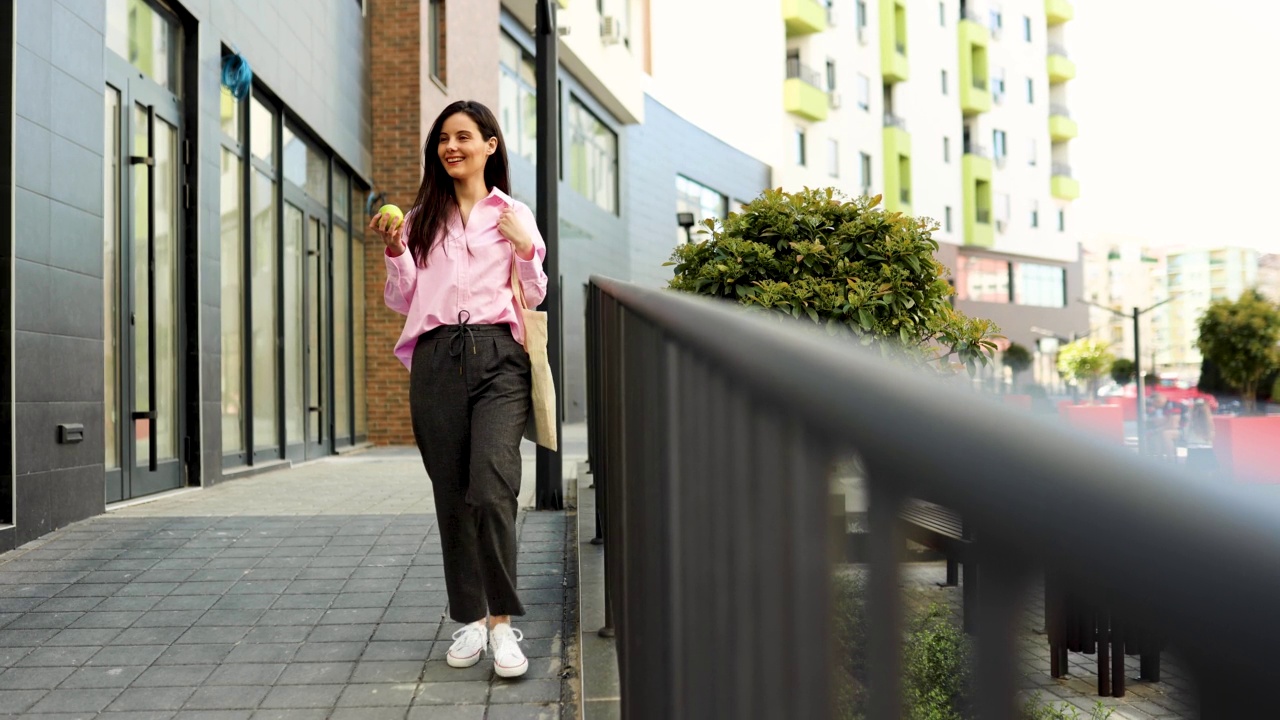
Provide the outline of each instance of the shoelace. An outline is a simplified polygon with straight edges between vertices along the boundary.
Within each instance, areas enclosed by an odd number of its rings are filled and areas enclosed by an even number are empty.
[[[458,323],[454,328],[449,340],[449,346],[450,356],[459,358],[459,374],[463,374],[464,364],[461,357],[465,349],[466,340],[470,338],[473,354],[477,353],[474,335],[469,325],[470,313],[466,310],[461,310],[458,315]]]
[[[452,638],[455,642],[455,645],[467,635],[472,634],[480,636],[484,631],[482,627],[476,626],[466,626],[452,633]],[[487,643],[481,642],[481,652],[485,654]],[[476,639],[481,640],[478,636]]]
[[[512,628],[505,632],[491,633],[491,643],[493,638],[496,638],[502,649],[507,649],[505,641],[508,637],[517,644],[523,641],[524,637],[522,630]],[[500,648],[494,648],[495,656],[500,652]]]

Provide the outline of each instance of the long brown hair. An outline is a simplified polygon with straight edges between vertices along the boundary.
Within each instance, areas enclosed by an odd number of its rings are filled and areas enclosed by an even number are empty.
[[[438,145],[445,121],[457,113],[465,113],[474,120],[485,140],[497,138],[497,149],[486,161],[484,176],[487,189],[496,188],[509,195],[510,187],[507,151],[498,121],[487,107],[475,101],[458,101],[447,106],[436,119],[424,144],[423,177],[414,205],[409,226],[408,246],[417,265],[425,266],[430,252],[438,236],[447,226],[450,215],[457,206],[453,179],[447,172],[438,155]]]

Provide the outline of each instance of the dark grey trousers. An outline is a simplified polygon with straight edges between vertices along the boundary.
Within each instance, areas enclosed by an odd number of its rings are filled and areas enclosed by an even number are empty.
[[[411,413],[415,438],[432,484],[442,547],[450,616],[457,622],[470,623],[491,615],[524,615],[517,589],[517,547],[515,527],[522,468],[520,445],[530,406],[530,364],[527,353],[512,337],[506,324],[442,327],[420,336],[413,355],[410,394]]]

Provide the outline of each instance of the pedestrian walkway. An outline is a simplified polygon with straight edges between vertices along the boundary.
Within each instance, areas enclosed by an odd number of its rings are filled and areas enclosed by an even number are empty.
[[[523,631],[531,668],[523,679],[496,679],[489,661],[463,671],[447,667],[444,659],[455,624],[445,616],[446,596],[430,486],[415,451],[379,450],[340,457],[124,508],[74,525],[0,557],[0,718],[193,718],[509,720],[574,718],[577,713],[572,680],[562,679],[566,638],[572,638],[577,564],[568,513],[525,511],[519,517],[519,584],[528,614],[515,625]]]

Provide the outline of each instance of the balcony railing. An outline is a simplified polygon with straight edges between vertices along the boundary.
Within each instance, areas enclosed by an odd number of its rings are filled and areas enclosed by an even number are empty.
[[[1280,543],[1275,503],[1260,502],[1256,486],[1213,484],[1174,465],[1147,462],[1133,453],[895,366],[849,342],[745,312],[725,302],[594,277],[589,287],[587,316],[588,446],[604,540],[606,612],[616,636],[622,718],[798,718],[828,720],[834,717],[833,577],[838,571],[830,522],[831,467],[856,451],[867,496],[866,577],[867,718],[881,720],[902,718],[902,650],[904,610],[899,559],[905,543],[898,512],[911,497],[940,503],[957,512],[978,542],[982,589],[964,599],[975,613],[974,716],[994,720],[1016,718],[1015,693],[1023,662],[1018,647],[1023,592],[1034,577],[1055,577],[1087,603],[1098,602],[1124,623],[1124,637],[1158,637],[1181,654],[1206,719],[1273,716],[1280,595]]]
[[[886,112],[884,116],[884,127],[890,127],[899,129],[905,132],[907,131],[907,126],[904,118]]]
[[[988,87],[987,79],[983,78],[975,77],[972,80],[972,86],[976,89],[982,91],[986,91]]]
[[[976,215],[975,219],[978,224],[989,225],[991,221],[991,210],[980,208],[976,210]]]
[[[1050,107],[1050,116],[1058,116],[1070,118],[1070,114],[1069,110],[1066,106],[1058,104],[1052,104]]]
[[[1056,176],[1068,177],[1068,178],[1072,177],[1072,169],[1068,164],[1055,163],[1052,164],[1051,175]]]
[[[803,64],[797,58],[788,58],[786,65],[786,79],[799,79],[815,88],[824,89],[823,75],[819,72]]]
[[[906,55],[906,46],[904,42],[900,41],[895,41],[895,49],[898,55]]]
[[[978,157],[989,158],[990,156],[988,149],[984,146],[979,144],[970,142],[965,144],[964,149],[964,154],[977,156]]]
[[[1057,44],[1048,44],[1047,54],[1050,56],[1060,56],[1070,58],[1064,46]]]
[[[909,188],[901,188],[899,194],[900,202],[904,204],[911,204],[911,192]]]

